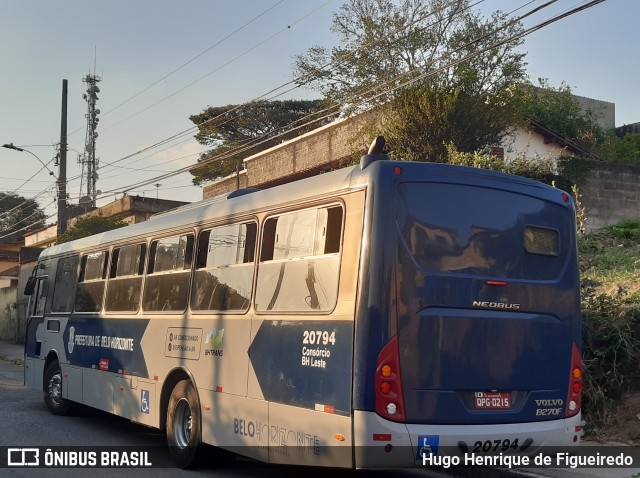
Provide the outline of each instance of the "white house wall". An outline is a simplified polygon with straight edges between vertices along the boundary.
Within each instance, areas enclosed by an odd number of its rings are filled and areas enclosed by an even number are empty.
[[[548,160],[556,159],[566,151],[556,143],[549,143],[545,144],[543,136],[533,131],[529,131],[524,129],[519,129],[511,136],[506,138],[503,142],[504,154],[505,160],[515,159],[518,155],[523,154],[528,158],[538,158]]]

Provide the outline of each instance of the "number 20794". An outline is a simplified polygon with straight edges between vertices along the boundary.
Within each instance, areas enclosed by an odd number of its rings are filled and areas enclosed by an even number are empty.
[[[335,331],[330,332],[328,331],[315,331],[303,330],[303,344],[312,345],[335,345],[336,339],[335,335]]]
[[[513,440],[509,439],[498,439],[492,440],[478,441],[474,442],[472,451],[475,453],[485,452],[489,452],[508,451],[509,449],[514,450],[518,450],[518,440],[517,438]]]

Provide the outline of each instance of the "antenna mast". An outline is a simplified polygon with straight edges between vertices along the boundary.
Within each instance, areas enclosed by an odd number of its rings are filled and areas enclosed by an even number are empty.
[[[96,141],[98,134],[96,130],[99,120],[100,110],[96,108],[96,104],[100,90],[97,84],[103,79],[95,74],[95,65],[94,68],[94,74],[89,74],[84,77],[82,81],[88,85],[86,91],[83,95],[83,99],[87,102],[87,113],[85,116],[87,120],[86,134],[84,154],[77,159],[82,166],[82,176],[80,190],[81,197],[83,195],[82,188],[82,183],[86,177],[86,196],[87,206],[96,207],[96,194],[97,196],[96,184],[98,177],[97,169],[99,160],[96,156]]]

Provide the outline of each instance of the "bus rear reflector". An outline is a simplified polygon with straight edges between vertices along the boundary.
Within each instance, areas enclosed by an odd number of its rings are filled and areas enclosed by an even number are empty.
[[[376,412],[383,418],[398,422],[405,422],[405,413],[399,363],[398,342],[397,336],[394,336],[382,349],[378,357],[375,375],[376,405]]]
[[[568,395],[566,406],[566,417],[575,416],[581,409],[582,373],[582,364],[580,351],[577,345],[574,342],[572,352],[572,357],[569,386]]]

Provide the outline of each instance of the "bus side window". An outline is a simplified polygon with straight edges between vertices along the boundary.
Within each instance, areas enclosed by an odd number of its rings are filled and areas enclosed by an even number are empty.
[[[337,302],[342,236],[343,208],[339,205],[332,206],[306,209],[268,218],[264,223],[257,283],[255,305],[257,311],[309,312],[313,311],[330,312]]]
[[[82,312],[101,312],[102,305],[109,253],[105,251],[90,253],[82,256],[79,277],[76,292],[75,311]]]
[[[188,234],[155,240],[151,244],[143,297],[143,310],[148,311],[184,311],[187,305],[191,266],[194,250],[194,238],[192,234]]]
[[[73,256],[65,257],[58,260],[53,287],[54,287],[51,312],[67,313],[72,312],[75,300],[75,293],[77,280],[79,259],[78,254]]]
[[[191,310],[242,311],[247,310],[249,306],[252,288],[257,225],[253,223],[246,223],[218,227],[201,233],[198,242],[198,252],[194,282],[191,295]]]
[[[142,277],[144,269],[144,260],[146,252],[146,244],[137,244],[114,249],[112,255],[105,307],[106,311],[137,311],[140,304],[142,281]]]

